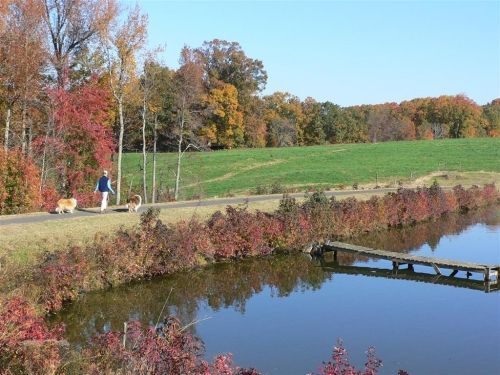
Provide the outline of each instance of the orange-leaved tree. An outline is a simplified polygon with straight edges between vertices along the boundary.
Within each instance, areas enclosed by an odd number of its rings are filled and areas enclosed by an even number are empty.
[[[13,150],[9,151],[0,150],[0,214],[14,214],[23,213],[35,210],[41,205],[41,200],[40,177],[39,171],[32,160],[23,156],[21,152]]]

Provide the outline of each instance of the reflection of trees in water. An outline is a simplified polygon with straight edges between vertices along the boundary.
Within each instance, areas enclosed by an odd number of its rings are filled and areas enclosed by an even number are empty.
[[[431,221],[397,229],[390,229],[386,231],[380,231],[371,233],[352,239],[346,242],[367,247],[399,252],[410,252],[419,248],[426,244],[433,250],[436,249],[441,238],[448,235],[458,235],[471,225],[478,223],[483,223],[488,226],[494,227],[500,224],[500,211],[498,206],[494,206],[474,211],[465,215],[461,214],[450,214],[443,218],[437,221]]]
[[[214,311],[228,306],[244,313],[246,301],[266,287],[270,287],[273,296],[283,297],[297,291],[320,288],[323,283],[332,277],[331,271],[325,271],[302,255],[285,255],[258,259],[249,259],[233,263],[221,263],[202,269],[178,273],[171,276],[138,283],[133,283],[106,291],[89,293],[57,315],[54,320],[66,322],[67,328],[67,340],[77,343],[105,329],[122,330],[124,322],[130,319],[138,319],[145,323],[155,324],[167,297],[172,289],[164,314],[175,314],[185,324],[195,320],[200,306],[207,303]],[[407,252],[418,248],[427,243],[434,249],[442,236],[460,233],[470,225],[480,222],[493,226],[500,223],[497,207],[472,212],[466,215],[451,215],[436,222],[428,222],[405,228],[373,233],[348,241],[360,245],[394,251],[402,251]],[[339,254],[339,263],[347,265],[365,259],[347,254]]]
[[[301,255],[284,255],[258,259],[249,259],[233,263],[223,263],[214,265],[204,269],[186,272],[181,272],[169,277],[131,284],[106,291],[96,292],[85,295],[79,300],[65,308],[61,313],[54,317],[55,321],[64,322],[66,326],[66,338],[71,342],[77,343],[89,338],[97,332],[111,329],[122,330],[124,322],[130,319],[138,319],[145,323],[155,324],[166,300],[172,290],[164,314],[174,314],[185,324],[195,320],[200,306],[207,303],[214,311],[226,307],[232,307],[244,313],[246,301],[266,287],[270,287],[274,296],[286,296],[295,291],[320,288],[323,282],[331,277],[331,273],[323,270]]]

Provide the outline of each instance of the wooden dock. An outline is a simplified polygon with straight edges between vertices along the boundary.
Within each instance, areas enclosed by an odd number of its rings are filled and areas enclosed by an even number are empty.
[[[429,257],[411,255],[382,250],[375,249],[339,242],[328,241],[317,248],[316,252],[333,252],[335,260],[338,252],[342,252],[347,253],[364,256],[371,258],[382,259],[391,261],[394,270],[398,270],[401,265],[408,265],[408,270],[413,271],[413,265],[418,265],[432,267],[437,275],[443,275],[440,269],[448,269],[452,271],[448,277],[453,277],[460,271],[466,271],[468,276],[471,273],[478,273],[483,274],[485,283],[493,279],[498,280],[500,269],[500,265],[485,264],[459,261]]]

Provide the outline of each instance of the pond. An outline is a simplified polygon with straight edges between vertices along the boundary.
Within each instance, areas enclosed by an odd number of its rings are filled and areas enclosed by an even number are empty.
[[[468,279],[462,271],[452,279],[446,277],[436,278],[429,269],[416,266],[414,275],[393,277],[390,262],[339,255],[339,263],[333,263],[329,258],[315,259],[299,254],[213,265],[204,269],[132,284],[105,291],[90,293],[68,306],[52,320],[66,323],[66,337],[73,344],[80,345],[97,332],[123,329],[123,322],[133,319],[155,324],[168,296],[166,311],[177,316],[185,323],[208,318],[192,326],[192,331],[204,340],[207,359],[218,353],[233,353],[235,363],[241,366],[255,367],[266,374],[303,374],[317,370],[322,361],[327,360],[338,338],[342,338],[351,360],[358,367],[364,366],[366,348],[374,345],[378,357],[384,361],[380,374],[395,374],[399,368],[414,374],[494,374],[500,367],[500,292],[487,292],[480,276],[474,275]],[[494,207],[464,215],[452,215],[437,222],[424,223],[411,227],[370,234],[348,241],[356,244],[406,253],[477,262],[500,264],[500,228],[499,209]]]

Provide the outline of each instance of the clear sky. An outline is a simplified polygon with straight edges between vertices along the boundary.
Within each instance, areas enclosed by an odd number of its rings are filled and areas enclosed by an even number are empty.
[[[276,91],[287,91],[303,99],[310,96],[319,101],[331,101],[342,106],[400,101],[417,97],[466,94],[481,105],[500,96],[500,1],[367,1],[225,1],[142,1],[138,3],[149,16],[149,42],[150,46],[165,45],[164,62],[171,67],[177,67],[179,53],[183,45],[198,47],[206,40],[219,39],[239,42],[247,56],[262,60],[269,77],[264,95]]]

